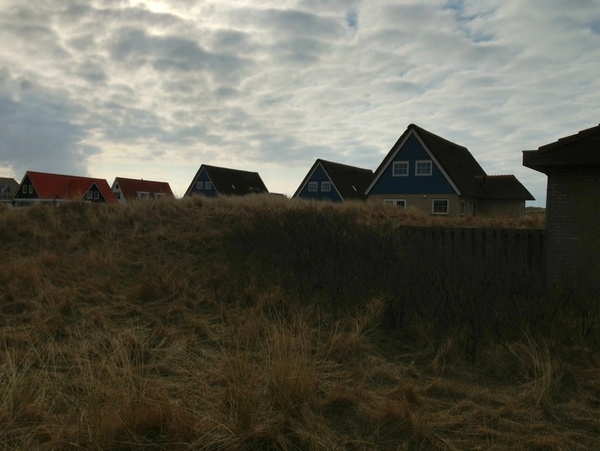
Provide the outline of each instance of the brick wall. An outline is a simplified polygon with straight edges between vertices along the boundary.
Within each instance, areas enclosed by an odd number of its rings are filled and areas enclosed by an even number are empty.
[[[600,168],[571,168],[567,169],[556,169],[548,174],[546,230],[547,248],[546,252],[548,275],[552,277],[560,276],[567,273],[578,274],[598,270],[600,266]]]

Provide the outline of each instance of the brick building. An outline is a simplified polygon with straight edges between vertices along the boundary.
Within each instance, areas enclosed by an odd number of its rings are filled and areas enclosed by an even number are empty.
[[[546,215],[546,266],[549,277],[574,276],[580,277],[597,275],[600,271],[600,124],[541,147],[537,150],[523,152],[523,165],[548,175]]]

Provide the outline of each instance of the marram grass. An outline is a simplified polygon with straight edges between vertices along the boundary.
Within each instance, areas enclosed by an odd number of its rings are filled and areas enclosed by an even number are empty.
[[[462,296],[450,291],[439,297],[434,290],[457,290],[456,286],[439,274],[427,288],[415,270],[413,280],[403,279],[404,289],[388,282],[384,269],[365,277],[365,260],[376,266],[375,256],[387,251],[400,253],[385,261],[427,272],[428,262],[404,251],[401,242],[387,246],[398,223],[430,223],[431,218],[359,204],[342,205],[294,203],[264,195],[245,199],[193,199],[137,204],[127,207],[78,204],[0,211],[0,449],[196,449],[200,450],[411,449],[594,449],[599,447],[600,375],[593,304],[587,303],[585,334],[572,297],[554,295],[551,302],[537,291],[507,291],[513,306],[531,315],[517,322],[509,315],[501,321],[484,321],[476,338],[468,321],[486,313],[487,292],[464,275]],[[423,305],[446,298],[466,309],[430,317],[430,309],[405,306],[411,314],[400,323],[389,320],[390,306],[413,301],[422,292]],[[305,217],[308,222],[295,228],[313,235],[296,237],[282,229]],[[532,220],[497,220],[506,227],[528,227]],[[483,272],[471,274],[493,284],[497,280]],[[321,270],[294,274],[313,262]],[[536,303],[541,313],[534,315],[522,303]],[[322,274],[337,278],[331,284]]]

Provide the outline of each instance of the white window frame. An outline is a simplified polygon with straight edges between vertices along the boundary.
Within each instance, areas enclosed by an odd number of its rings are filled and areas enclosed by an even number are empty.
[[[202,181],[197,181],[196,184],[196,190],[203,190],[204,188],[204,182]]]
[[[432,202],[432,214],[437,215],[448,215],[449,213],[449,200],[447,199],[433,199]],[[437,211],[436,210],[436,203],[440,203],[441,202],[445,203],[445,211],[440,211],[438,207]]]
[[[138,199],[142,200],[146,200],[149,199],[151,193],[143,191],[138,191],[137,193]]]
[[[205,190],[211,190],[213,187],[212,182],[208,181],[207,180],[204,184],[205,188]]]
[[[166,195],[166,193],[160,193],[156,192],[158,193],[153,193],[153,197],[156,199],[165,197]]]
[[[28,185],[25,185],[24,183],[23,187],[23,191],[22,189],[23,194],[27,194],[28,192]]]
[[[321,191],[324,192],[330,192],[331,190],[331,182],[327,181],[323,181],[322,183],[321,181]]]
[[[407,161],[395,161],[393,162],[392,171],[392,176],[395,177],[404,177],[409,175],[409,162]],[[400,168],[404,168],[403,171],[400,171]]]
[[[309,182],[308,185],[308,192],[317,192],[318,190],[318,182]]]
[[[93,200],[94,193],[91,190],[87,192],[87,200]]]
[[[406,209],[407,202],[406,199],[384,199],[383,204],[384,202],[384,206],[392,206],[404,209]]]
[[[463,216],[466,214],[466,201],[462,200],[460,202],[460,215]]]
[[[99,200],[99,193],[98,191],[94,191],[94,198],[95,200]]]
[[[28,188],[29,194],[33,194],[33,185],[29,185],[29,190]]]
[[[431,176],[432,174],[432,169],[433,165],[432,160],[416,160],[415,163],[415,176]],[[420,164],[428,164],[429,170],[428,172],[422,172],[418,169]]]

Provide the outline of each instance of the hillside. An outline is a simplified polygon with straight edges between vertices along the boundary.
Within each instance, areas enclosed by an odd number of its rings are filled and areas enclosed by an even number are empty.
[[[541,275],[509,262],[484,264],[455,256],[449,261],[433,248],[422,248],[398,239],[395,229],[402,224],[502,227],[541,227],[537,215],[520,220],[435,220],[417,214],[355,204],[339,206],[307,204],[256,196],[247,199],[157,201],[122,207],[74,203],[56,208],[37,206],[20,210],[0,209],[0,447],[7,449],[196,449],[200,450],[261,449],[443,449],[590,449],[599,448],[600,371],[598,349],[598,295],[581,285],[577,291],[565,286],[546,293]]]

